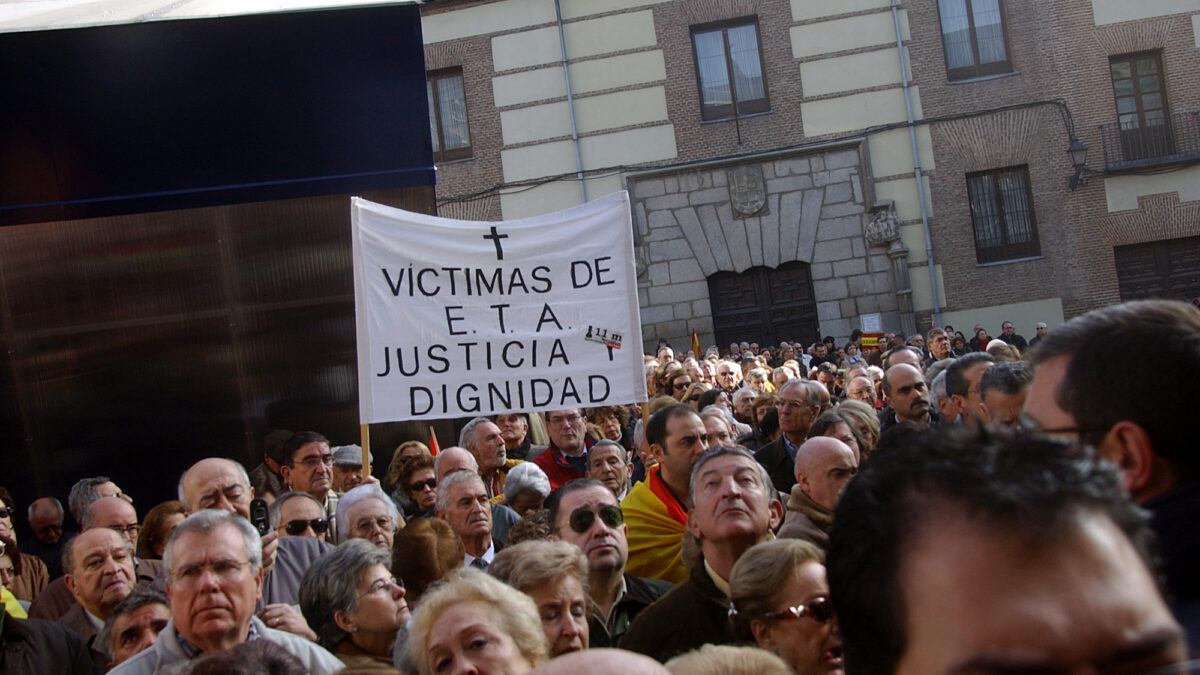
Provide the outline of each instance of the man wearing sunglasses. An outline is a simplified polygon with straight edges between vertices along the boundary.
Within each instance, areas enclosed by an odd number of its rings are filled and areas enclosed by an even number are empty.
[[[270,507],[270,520],[272,529],[277,530],[280,538],[297,537],[308,537],[327,542],[326,535],[329,529],[329,522],[325,517],[323,506],[307,492],[291,491],[281,495]]]
[[[827,558],[829,588],[838,614],[847,673],[922,675],[945,673],[1137,673],[1187,671],[1164,668],[1187,657],[1184,637],[1156,586],[1147,521],[1123,492],[1116,469],[1090,449],[1034,436],[989,435],[962,429],[913,435],[872,456],[869,468],[849,483],[838,505]]]
[[[690,506],[688,513],[688,531],[699,545],[701,555],[692,565],[687,579],[641,613],[629,627],[619,646],[665,662],[675,656],[707,644],[730,644],[738,641],[729,623],[729,580],[733,566],[742,554],[758,543],[773,538],[773,532],[783,518],[783,507],[765,469],[744,448],[719,446],[705,451],[696,462],[691,475]]]
[[[1200,313],[1189,302],[1150,300],[1113,305],[1075,318],[1041,339],[1031,355],[1036,371],[1025,400],[1023,422],[1034,431],[1095,447],[1101,455],[1121,468],[1125,487],[1135,502],[1151,513],[1150,527],[1158,535],[1168,598],[1177,618],[1187,627],[1191,649],[1200,651],[1200,526],[1200,454],[1196,451],[1194,415],[1200,396]]]
[[[578,479],[569,482],[552,493],[545,503],[551,530],[550,539],[567,541],[577,547],[587,556],[589,591],[595,610],[589,618],[589,644],[591,648],[616,646],[631,622],[637,615],[671,588],[671,583],[640,578],[624,572],[628,556],[627,531],[622,511],[612,491],[604,484],[592,479]]]

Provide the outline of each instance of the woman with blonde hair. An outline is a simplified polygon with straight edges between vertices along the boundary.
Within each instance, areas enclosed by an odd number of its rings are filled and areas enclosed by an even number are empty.
[[[835,409],[860,433],[860,464],[867,460],[880,439],[880,426],[878,418],[873,408],[866,403],[856,400],[845,400]]]
[[[452,576],[449,581],[426,594],[414,615],[410,629],[409,651],[420,675],[473,669],[481,675],[496,673],[523,675],[546,660],[548,651],[538,609],[530,597],[473,568],[463,568]]]
[[[589,643],[588,608],[588,562],[576,545],[561,541],[541,541],[529,540],[505,549],[498,553],[488,569],[489,574],[507,583],[532,598],[540,613],[551,657],[587,648]]]
[[[844,673],[841,642],[826,579],[822,552],[810,542],[793,539],[778,539],[759,544],[746,551],[732,569],[729,582],[730,618],[735,634],[743,640],[756,642],[759,646],[777,654],[799,675],[831,675]]]

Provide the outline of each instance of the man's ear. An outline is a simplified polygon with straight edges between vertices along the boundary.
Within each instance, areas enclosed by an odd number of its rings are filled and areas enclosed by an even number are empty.
[[[702,540],[702,536],[697,519],[696,520],[694,509],[689,509],[687,527],[688,530],[696,541],[698,543]]]
[[[282,478],[285,485],[290,489],[290,473],[292,472],[292,468],[289,464],[285,464],[280,466],[280,474]]]
[[[1128,492],[1136,498],[1137,494],[1149,485],[1154,477],[1155,465],[1155,457],[1149,435],[1140,425],[1128,420],[1124,420],[1115,424],[1106,434],[1099,444],[1097,449],[1103,457],[1115,463],[1122,470],[1125,486]]]
[[[770,521],[770,532],[775,532],[783,520],[785,512],[784,504],[777,498],[772,498],[769,504]]]
[[[661,463],[665,453],[664,449],[661,445],[657,444],[650,444],[649,447],[651,455],[653,456],[658,463]]]
[[[72,574],[65,574],[63,578],[65,584],[72,594],[72,596],[75,596],[76,586],[75,581]]]

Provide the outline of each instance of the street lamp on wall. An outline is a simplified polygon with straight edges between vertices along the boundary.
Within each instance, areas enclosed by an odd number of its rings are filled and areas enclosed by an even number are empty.
[[[1072,191],[1077,189],[1078,186],[1087,182],[1085,177],[1088,148],[1077,137],[1072,137],[1071,142],[1067,150],[1070,156],[1075,172],[1071,177],[1069,183],[1069,187]]]

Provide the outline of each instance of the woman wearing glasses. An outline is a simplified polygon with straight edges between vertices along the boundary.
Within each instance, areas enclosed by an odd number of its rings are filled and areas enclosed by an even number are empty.
[[[301,610],[310,627],[316,632],[320,644],[343,660],[347,665],[377,663],[392,665],[393,643],[410,618],[402,580],[395,579],[389,569],[391,553],[362,539],[352,539],[342,544],[315,562],[305,573],[299,589],[299,599]]]
[[[589,644],[588,603],[588,563],[579,548],[568,542],[526,541],[499,552],[488,569],[489,574],[507,583],[532,598],[539,612],[549,648],[550,658],[587,648]],[[587,516],[595,517],[591,511],[586,511]]]
[[[432,517],[436,506],[436,479],[434,459],[431,454],[427,453],[422,455],[405,458],[396,471],[396,487],[391,496],[393,501],[402,512],[403,517],[407,520]]]
[[[730,619],[737,635],[779,655],[799,675],[844,674],[841,642],[827,584],[822,552],[810,543],[789,538],[760,543],[748,550],[733,567],[730,580]]]

